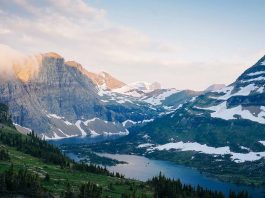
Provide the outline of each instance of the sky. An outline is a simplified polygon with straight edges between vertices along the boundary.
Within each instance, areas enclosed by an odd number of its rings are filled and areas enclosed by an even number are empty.
[[[87,70],[95,72],[105,71],[126,83],[137,81],[159,82],[165,87],[174,87],[180,89],[202,90],[214,83],[230,84],[246,69],[259,60],[265,53],[265,1],[260,0],[151,0],[40,0],[0,0],[0,54],[4,52],[7,47],[29,55],[53,51],[59,53],[67,60],[74,60],[82,64]]]

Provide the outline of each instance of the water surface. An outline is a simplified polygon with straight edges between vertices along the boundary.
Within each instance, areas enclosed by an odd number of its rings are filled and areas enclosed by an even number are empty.
[[[127,164],[119,164],[115,166],[108,166],[107,168],[109,171],[118,172],[124,175],[128,178],[137,179],[137,180],[146,181],[151,178],[158,175],[160,172],[166,176],[172,179],[180,179],[182,183],[189,184],[193,186],[199,185],[205,188],[213,190],[221,191],[227,196],[230,190],[237,192],[244,190],[248,192],[253,198],[263,198],[265,189],[257,188],[249,186],[242,185],[238,185],[226,182],[222,182],[214,178],[208,177],[201,173],[197,170],[193,168],[175,164],[167,161],[159,160],[152,160],[142,156],[113,154],[104,153],[98,155],[107,157],[121,161],[127,162]],[[97,142],[101,142],[107,140],[111,140],[116,139],[121,136],[98,136],[94,137],[88,137],[80,138],[80,137],[64,139],[55,141],[52,142],[57,145],[66,144],[89,144]],[[66,154],[71,158],[77,161],[80,160],[76,155],[72,153]]]

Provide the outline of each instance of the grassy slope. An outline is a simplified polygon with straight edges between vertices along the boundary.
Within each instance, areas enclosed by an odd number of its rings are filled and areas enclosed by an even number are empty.
[[[43,187],[44,187],[54,195],[60,195],[66,188],[67,181],[69,182],[73,189],[77,191],[80,184],[90,181],[94,183],[98,184],[103,187],[103,198],[106,195],[112,197],[120,197],[122,193],[129,193],[132,185],[134,185],[137,189],[137,195],[144,191],[147,192],[148,197],[153,197],[151,192],[146,186],[144,190],[139,187],[142,183],[138,181],[123,179],[101,175],[85,172],[78,171],[67,169],[61,169],[60,166],[44,163],[42,160],[16,150],[16,148],[8,147],[0,143],[0,145],[4,146],[8,149],[11,160],[9,161],[0,161],[0,173],[8,169],[13,162],[15,169],[18,169],[22,167],[26,167],[30,170],[39,174],[40,177],[43,178],[41,181]],[[15,129],[9,127],[5,127],[5,132],[12,133],[18,133]],[[50,181],[48,182],[44,180],[46,173],[48,173],[50,177]],[[111,191],[108,187],[112,184]]]

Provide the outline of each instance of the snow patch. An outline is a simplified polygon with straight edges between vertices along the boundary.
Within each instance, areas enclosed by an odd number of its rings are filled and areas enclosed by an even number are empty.
[[[84,125],[88,126],[88,123],[93,122],[97,120],[99,120],[99,118],[95,117],[96,118],[88,119],[88,120],[84,122]]]
[[[249,76],[254,76],[262,74],[265,74],[265,71],[257,71],[259,72],[255,72],[247,74]]]
[[[75,124],[80,131],[82,136],[86,136],[87,134],[81,127],[81,125],[82,121],[80,120],[78,120]]]
[[[115,131],[115,133],[107,132],[103,132],[103,135],[107,136],[118,135],[122,136],[130,134],[128,133],[130,132],[126,129],[125,133],[124,131],[120,131],[116,133]]]
[[[160,105],[162,104],[162,100],[163,101],[168,97],[176,93],[181,92],[178,90],[174,89],[170,89],[168,90],[167,90],[161,94],[160,94],[156,96],[151,97],[146,99],[144,99],[144,101],[155,106]]]
[[[125,127],[127,123],[130,123],[135,124],[140,123],[135,121],[129,120],[125,120],[127,121],[122,122],[122,125]]]
[[[149,119],[147,120],[143,120],[142,123],[154,122],[153,121],[155,120],[153,119]]]
[[[99,134],[95,131],[91,129],[89,129],[91,133],[91,136],[96,136],[101,135]]]
[[[59,116],[55,114],[47,114],[47,117],[50,118],[60,119],[64,119],[64,117]]]
[[[32,129],[25,127],[22,126],[18,124],[14,123],[13,123],[17,129],[18,128],[20,127],[29,133],[33,132],[32,131]],[[19,130],[18,129],[18,131],[19,131]]]
[[[245,82],[247,82],[260,81],[265,80],[265,77],[263,77],[261,76],[256,78],[245,80],[240,81],[244,83]]]
[[[264,87],[261,87],[255,91],[259,92],[257,93],[263,93],[264,91]]]
[[[221,100],[226,100],[233,96],[248,96],[251,92],[257,90],[255,89],[260,88],[254,85],[256,84],[250,84],[244,87],[241,87],[239,91],[233,94],[231,94],[231,93],[233,89],[233,87],[229,87],[229,89],[224,89],[224,91],[227,91],[222,93],[227,93],[225,95],[221,96],[216,96],[218,97],[211,96],[210,98]]]
[[[64,121],[65,124],[69,126],[74,125],[72,123],[66,120],[67,121]]]
[[[231,155],[230,158],[237,163],[241,163],[247,161],[255,161],[265,157],[265,152],[256,152],[242,153],[238,153],[232,152],[228,146],[222,147],[211,147],[204,144],[203,145],[199,143],[195,142],[189,142],[185,143],[181,141],[179,142],[173,143],[169,143],[146,149],[148,150],[146,151],[161,150],[169,150],[173,149],[183,151],[192,151],[213,155]]]
[[[197,96],[195,96],[191,98],[190,102],[194,102],[196,100]]]
[[[73,137],[77,137],[79,135],[68,135],[64,133],[59,129],[57,129],[65,135],[65,137],[60,136],[59,137],[57,133],[53,132],[53,133],[52,137],[49,137],[44,134],[41,134],[41,138],[47,140],[57,140],[67,138]]]
[[[144,148],[153,146],[155,144],[147,143],[143,143],[145,144],[141,144],[136,147],[138,148]]]
[[[211,113],[211,117],[224,119],[225,120],[236,119],[235,115],[238,115],[242,117],[240,118],[246,119],[263,124],[265,124],[265,107],[263,106],[260,107],[261,112],[256,116],[255,116],[249,111],[245,109],[243,109],[241,105],[228,109],[227,107],[227,103],[225,100],[225,102],[218,104],[220,105],[205,108],[195,107],[196,108],[201,109],[215,111]]]

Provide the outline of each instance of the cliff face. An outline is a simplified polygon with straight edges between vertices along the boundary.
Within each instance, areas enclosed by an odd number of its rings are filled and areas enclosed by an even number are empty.
[[[107,109],[101,101],[98,95],[98,89],[96,85],[76,67],[71,67],[64,63],[64,59],[58,55],[50,54],[43,55],[41,63],[38,73],[26,81],[14,77],[8,80],[0,82],[0,102],[7,104],[10,108],[14,122],[22,126],[34,129],[37,133],[45,135],[49,138],[58,136],[63,137],[65,136],[87,134],[92,132],[88,129],[81,124],[76,125],[77,120],[84,120],[96,117],[105,120],[112,121],[112,112]],[[119,129],[116,130],[126,132],[125,128]],[[84,129],[80,130],[83,126]]]

